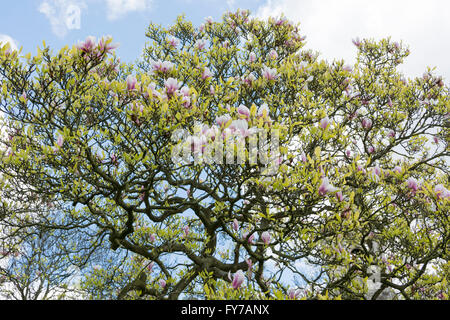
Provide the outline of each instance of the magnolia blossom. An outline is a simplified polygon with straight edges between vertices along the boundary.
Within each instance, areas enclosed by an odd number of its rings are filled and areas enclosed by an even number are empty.
[[[338,191],[335,195],[339,202],[342,202],[343,200],[343,195],[341,191]]]
[[[88,36],[84,42],[80,43],[77,45],[78,49],[79,49],[84,52],[87,53],[91,51],[95,48],[96,44],[96,38],[93,36]]]
[[[252,272],[253,261],[249,258],[245,260],[248,266],[248,274],[249,278],[251,278]]]
[[[238,231],[239,227],[239,223],[237,219],[234,219],[233,222],[233,229],[236,231]]]
[[[248,119],[250,115],[250,111],[249,108],[241,104],[238,108],[237,111],[242,118]]]
[[[219,128],[215,125],[214,125],[205,132],[206,137],[212,140],[213,142],[215,139],[215,137],[219,135]]]
[[[387,135],[389,139],[390,138],[395,138],[395,134],[396,135],[394,130],[390,130]]]
[[[245,240],[246,238],[249,244],[252,244],[253,243],[254,237],[254,233],[252,233],[249,237],[248,234],[249,234],[247,231],[246,234],[245,232],[243,236]],[[247,238],[248,236],[248,240]]]
[[[154,242],[155,240],[155,236],[152,234],[150,234],[149,237],[150,242]]]
[[[216,118],[216,122],[219,126],[223,128],[232,118],[231,117],[229,114],[225,114],[225,115],[220,116]]]
[[[137,81],[136,78],[131,75],[128,75],[126,79],[127,86],[127,90],[130,91],[136,90],[136,85]]]
[[[190,95],[190,91],[189,87],[185,86],[184,86],[179,90],[181,91],[179,91],[182,96],[188,97]]]
[[[212,85],[210,85],[210,90],[209,91],[210,95],[213,95],[214,96],[216,92],[215,89],[216,88]]]
[[[201,75],[202,80],[204,80],[209,78],[213,76],[213,75],[209,68],[207,67],[205,67]]]
[[[278,58],[278,56],[277,52],[273,49],[268,53],[270,54],[268,54],[270,58],[274,60]]]
[[[189,234],[189,226],[185,226],[183,229],[183,231],[186,238]]]
[[[290,288],[287,292],[288,295],[290,299],[294,299],[298,298],[298,297],[300,293],[300,291],[292,288]]]
[[[103,52],[109,52],[119,47],[119,44],[117,43],[111,43],[112,39],[112,37],[110,36],[105,36],[107,37],[102,37],[99,41],[98,46],[100,51]]]
[[[174,92],[178,89],[180,85],[176,79],[170,77],[168,79],[164,81],[164,83],[166,90],[167,95],[169,96],[173,95]]]
[[[270,68],[266,66],[263,69],[262,74],[265,79],[270,80],[276,80],[278,78],[278,74],[276,69],[274,68]]]
[[[166,281],[164,279],[160,279],[159,282],[160,286],[163,288],[165,288],[166,284]]]
[[[330,184],[328,178],[326,177],[322,179],[322,182],[320,186],[318,191],[319,195],[323,196],[327,194],[328,193],[337,191],[337,188],[336,188]]]
[[[213,23],[213,18],[210,16],[209,16],[205,18],[206,23],[211,24]]]
[[[268,231],[264,231],[261,235],[261,240],[265,243],[263,244],[268,245],[270,243],[271,237],[270,233]]]
[[[343,70],[348,72],[352,72],[352,67],[348,65],[345,65],[343,68]]]
[[[256,79],[256,77],[252,74],[254,73],[250,73],[247,77],[244,77],[243,82],[249,86],[253,85],[252,84]]]
[[[329,124],[330,123],[330,119],[328,117],[324,117],[326,118],[321,119],[319,123],[320,128],[324,129],[325,130]]]
[[[255,53],[254,52],[250,52],[249,57],[249,61],[250,63],[254,63],[255,62],[257,58]]]
[[[167,40],[170,46],[175,48],[176,47],[179,45],[180,41],[180,40],[174,37],[169,37],[171,38],[167,38],[169,39]]]
[[[57,142],[56,142],[59,147],[63,147],[62,146],[64,142],[64,139],[62,135],[59,135],[57,139]]]
[[[174,64],[172,62],[168,61],[163,61],[159,60],[157,61],[152,63],[152,67],[154,71],[165,73],[169,72],[170,71],[174,68]]]
[[[304,154],[304,150],[301,155],[301,160],[304,164],[305,163],[307,162],[307,158],[305,152]]]
[[[449,198],[450,196],[450,191],[443,186],[445,185],[439,184],[434,187],[434,192],[436,193],[437,199],[442,199]]]
[[[372,126],[372,122],[371,120],[367,118],[363,118],[361,123],[363,128],[367,130],[369,130]]]
[[[408,188],[410,188],[413,193],[417,192],[418,188],[419,190],[419,185],[416,179],[412,177],[411,177],[406,181]]]
[[[358,38],[352,39],[353,44],[357,47],[359,48],[361,46],[361,42],[359,38],[360,37],[356,37]]]
[[[370,146],[366,149],[369,151],[367,152],[371,154],[375,152],[375,148],[372,146]]]
[[[195,48],[197,48],[199,50],[203,50],[206,46],[207,43],[206,39],[201,39],[197,40],[195,44]]]
[[[397,166],[395,166],[393,170],[395,172],[399,174],[403,173],[402,172],[402,171],[401,167]]]
[[[233,132],[236,131],[241,132],[239,133],[244,134],[248,129],[248,123],[246,120],[242,120],[242,119],[240,120],[233,120],[230,125],[229,127]]]
[[[238,270],[234,275],[233,279],[232,284],[233,289],[238,289],[242,284],[244,282],[245,276],[242,270]]]

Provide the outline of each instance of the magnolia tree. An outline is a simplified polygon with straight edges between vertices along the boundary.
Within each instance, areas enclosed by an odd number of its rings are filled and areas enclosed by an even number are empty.
[[[171,28],[150,24],[146,34],[150,41],[137,65],[125,65],[115,55],[112,39],[88,37],[85,41],[54,53],[44,45],[34,57],[2,47],[0,58],[2,87],[0,107],[8,133],[3,140],[1,169],[5,194],[33,194],[59,209],[59,218],[39,222],[54,231],[74,230],[84,235],[83,246],[109,249],[111,258],[85,273],[81,285],[91,298],[199,299],[377,299],[448,298],[449,250],[449,194],[448,188],[449,89],[430,69],[420,78],[406,79],[395,69],[409,53],[401,44],[389,40],[353,40],[358,58],[354,66],[320,60],[317,54],[302,49],[305,39],[298,26],[282,18],[263,21],[251,18],[246,10],[225,14],[218,23],[209,18],[198,28],[180,16]]]

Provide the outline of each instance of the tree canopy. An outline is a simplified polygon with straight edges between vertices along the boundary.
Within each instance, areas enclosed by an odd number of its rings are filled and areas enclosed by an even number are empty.
[[[41,246],[59,271],[62,282],[69,265],[78,267],[76,287],[91,299],[380,299],[447,299],[449,294],[449,147],[449,87],[430,68],[421,77],[407,79],[396,69],[410,53],[404,45],[391,40],[353,39],[357,58],[355,65],[321,60],[318,53],[303,49],[305,38],[299,26],[282,17],[263,20],[251,17],[247,10],[224,14],[221,22],[208,19],[198,28],[181,15],[170,28],[151,23],[146,33],[148,43],[136,64],[125,64],[113,53],[116,46],[110,37],[91,38],[55,53],[44,43],[35,56],[11,50],[6,44],[0,51],[2,134],[0,151],[2,266],[3,283],[12,282],[11,264],[13,252],[23,257],[33,242],[23,239],[57,239],[58,245]]]

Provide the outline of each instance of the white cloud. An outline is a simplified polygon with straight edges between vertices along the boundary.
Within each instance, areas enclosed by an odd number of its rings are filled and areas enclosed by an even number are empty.
[[[50,23],[52,28],[52,32],[59,37],[64,37],[69,30],[77,29],[81,29],[81,14],[82,10],[85,6],[84,2],[80,0],[44,0],[39,7],[39,12],[44,13]]]
[[[18,50],[18,46],[16,41],[11,37],[8,35],[4,34],[0,34],[0,46],[2,46],[8,42],[12,50]]]
[[[300,22],[301,33],[307,36],[307,48],[320,51],[322,57],[330,60],[344,58],[346,62],[354,63],[356,55],[356,50],[351,41],[355,37],[380,39],[391,36],[392,40],[397,41],[409,46],[411,53],[399,69],[408,76],[421,76],[428,66],[437,68],[437,73],[443,75],[448,83],[450,82],[450,60],[448,56],[450,44],[444,36],[450,32],[450,20],[447,15],[450,10],[450,2],[443,0],[431,0],[427,1],[419,0],[381,0],[377,1],[361,0],[343,0],[339,1],[331,0],[314,1],[310,0],[282,0],[276,1],[268,0],[255,12],[258,17],[278,16],[283,12],[291,21]]]
[[[138,11],[142,11],[147,10],[151,8],[152,0],[106,0],[107,8],[107,16],[109,20],[115,20],[120,18],[129,12]]]

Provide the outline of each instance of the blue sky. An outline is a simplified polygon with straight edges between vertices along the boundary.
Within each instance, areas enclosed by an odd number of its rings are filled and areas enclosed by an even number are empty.
[[[201,24],[208,15],[218,20],[226,10],[249,9],[253,15],[265,18],[270,15],[277,16],[284,13],[290,20],[301,23],[301,29],[307,37],[307,47],[321,52],[323,58],[330,60],[336,58],[344,58],[347,63],[353,63],[356,51],[350,39],[370,37],[378,39],[389,36],[398,42],[402,41],[410,47],[411,54],[400,69],[408,76],[421,76],[428,66],[436,66],[438,74],[443,75],[445,83],[450,84],[450,60],[447,55],[450,50],[450,43],[447,38],[450,33],[450,1],[446,0],[339,0],[153,0],[19,0],[15,1],[3,1],[0,16],[0,42],[11,41],[18,47],[23,46],[25,52],[36,53],[36,47],[44,41],[56,50],[67,44],[71,45],[91,35],[98,37],[110,34],[120,46],[116,53],[123,61],[132,62],[140,56],[146,40],[145,31],[150,21],[169,26],[179,14],[185,13],[187,17],[197,25]],[[79,19],[70,19],[76,15]]]

